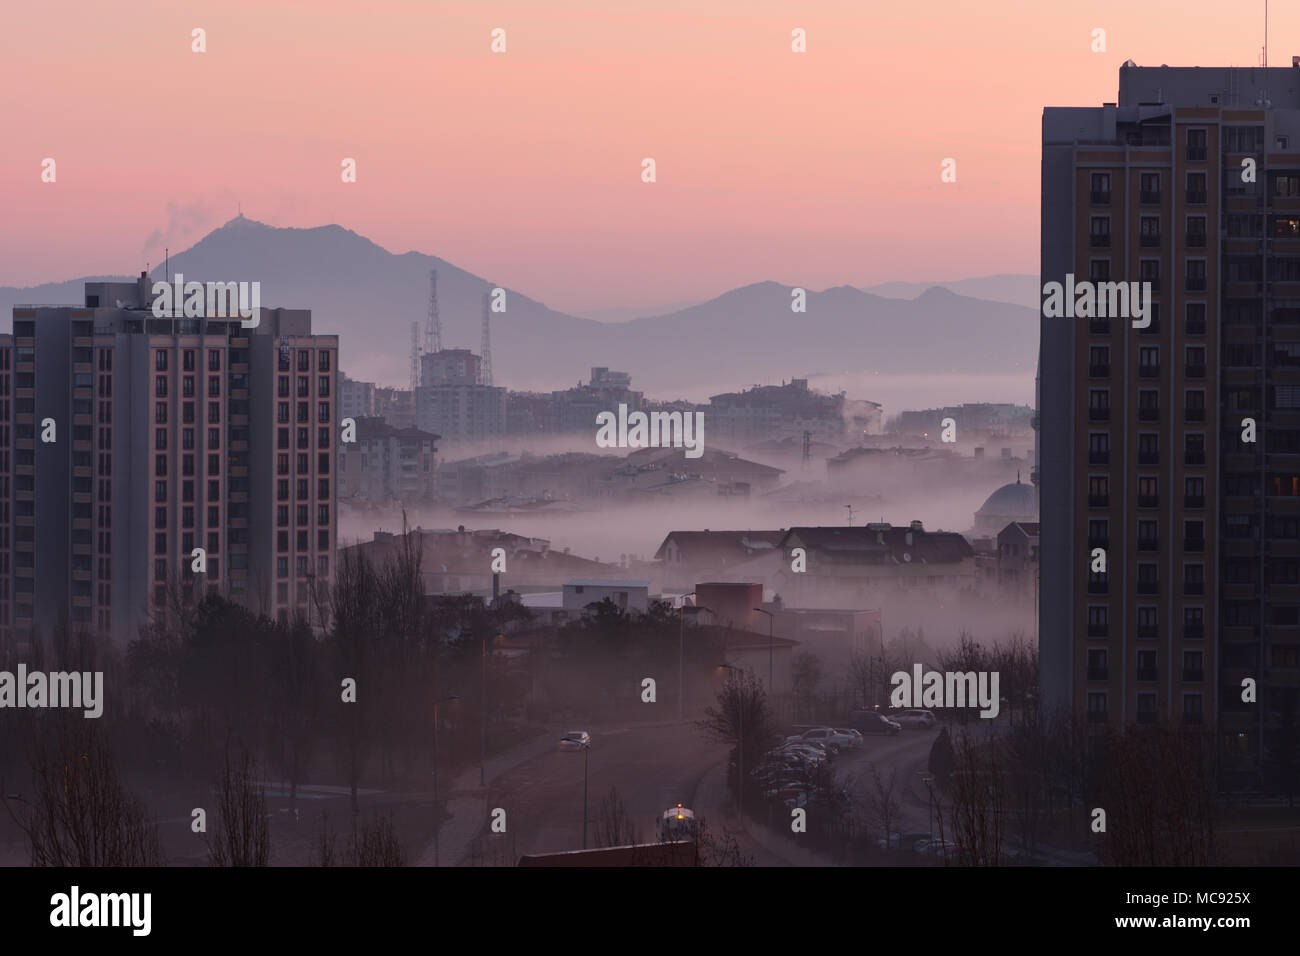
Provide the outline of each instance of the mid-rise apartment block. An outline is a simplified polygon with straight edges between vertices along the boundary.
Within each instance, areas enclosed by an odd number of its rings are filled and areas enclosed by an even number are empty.
[[[1041,318],[1039,453],[1041,528],[1040,637],[1043,705],[1070,708],[1098,727],[1167,723],[1216,731],[1225,787],[1260,787],[1285,707],[1300,687],[1300,63],[1287,68],[1121,68],[1118,101],[1088,108],[1047,108],[1043,116],[1041,281],[1079,290],[1073,317]],[[1151,309],[1143,316],[1120,292],[1114,283],[1149,283]],[[1244,679],[1257,682],[1257,702],[1242,701]]]
[[[152,281],[143,273],[136,282],[87,282],[83,306],[14,306],[12,340],[0,341],[0,393],[0,429],[0,542],[0,606],[9,638],[26,644],[35,626],[48,636],[61,618],[124,644],[135,637],[153,607],[163,605],[181,589],[213,591],[280,619],[310,615],[312,587],[328,587],[335,544],[335,496],[337,337],[313,334],[308,310],[260,309],[255,327],[234,318],[156,318],[152,311]],[[200,576],[193,571],[198,548],[206,565]]]

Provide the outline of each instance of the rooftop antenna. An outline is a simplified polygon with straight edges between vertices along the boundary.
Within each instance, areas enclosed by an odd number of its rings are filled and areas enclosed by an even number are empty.
[[[848,511],[848,526],[852,527],[853,514],[853,510],[852,505],[846,505],[844,506]]]
[[[492,386],[492,375],[490,345],[490,309],[491,291],[485,293],[482,321],[481,348],[480,384],[487,386]]]
[[[1264,7],[1264,35],[1263,58],[1263,67],[1267,68],[1268,64],[1267,60],[1268,44],[1268,0],[1265,0]]]
[[[425,353],[432,353],[441,351],[441,325],[438,305],[437,288],[437,269],[430,269],[430,301],[425,333]]]

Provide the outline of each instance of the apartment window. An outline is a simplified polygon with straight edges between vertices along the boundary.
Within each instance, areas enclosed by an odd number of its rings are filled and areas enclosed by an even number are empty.
[[[1111,200],[1111,177],[1109,173],[1091,173],[1090,178],[1090,199],[1093,205],[1108,205]]]
[[[305,530],[296,531],[296,551],[306,551],[308,548],[309,532]]]
[[[1089,263],[1089,279],[1094,282],[1106,281],[1110,280],[1110,259],[1091,259]]]
[[[182,381],[182,398],[193,398],[195,394],[195,376],[183,376]]]
[[[1137,548],[1140,551],[1157,551],[1159,546],[1158,521],[1153,519],[1144,519],[1137,522],[1138,537]]]
[[[211,372],[219,372],[221,369],[221,352],[211,349],[208,353],[208,370]]]
[[[330,378],[327,376],[320,376],[318,380],[318,397],[329,397],[330,393]]]
[[[328,423],[330,420],[330,406],[328,402],[323,402],[318,404],[318,423]]]
[[[277,577],[288,577],[288,561],[287,557],[277,557]]]
[[[1095,378],[1107,378],[1110,374],[1110,350],[1109,346],[1098,345],[1089,347],[1089,376]]]
[[[167,536],[163,533],[155,534],[155,554],[166,554],[167,550],[166,540]]]
[[[210,476],[219,476],[221,459],[219,455],[207,455],[207,474]]]
[[[155,410],[155,424],[166,424],[168,415],[167,408],[167,403],[156,403]]]
[[[1161,200],[1160,173],[1141,173],[1140,178],[1140,202],[1144,204],[1158,204]]]
[[[1155,682],[1158,678],[1158,656],[1156,650],[1137,650],[1137,680],[1143,682]]]
[[[1189,205],[1204,205],[1208,202],[1207,181],[1207,173],[1199,172],[1187,172],[1186,177],[1186,200]]]
[[[1104,605],[1088,605],[1088,637],[1108,637],[1108,607]]]
[[[1206,373],[1206,346],[1186,346],[1186,377],[1191,378],[1204,378]]]
[[[329,550],[329,529],[321,529],[317,532],[318,536],[318,550]]]
[[[1093,422],[1108,422],[1110,418],[1109,389],[1090,389],[1089,394],[1089,420]]]
[[[1205,248],[1207,244],[1208,232],[1206,216],[1188,216],[1187,221],[1186,244],[1188,248]]]
[[[209,500],[220,500],[220,485],[219,481],[213,481],[209,480],[207,484],[207,496]]]
[[[297,369],[301,372],[310,371],[310,352],[307,350],[300,350],[297,354]]]
[[[301,453],[297,455],[297,475],[307,474],[309,470],[309,455]]]
[[[208,405],[208,422],[211,424],[219,423],[220,419],[220,402],[210,402]]]
[[[300,526],[306,525],[308,522],[308,506],[304,504],[296,505],[295,514],[296,524]]]
[[[1090,220],[1090,246],[1094,248],[1111,248],[1110,216],[1092,216]]]
[[[308,479],[299,479],[296,483],[296,498],[301,499],[306,499],[309,495],[309,483]]]
[[[1205,479],[1201,477],[1185,477],[1185,499],[1184,506],[1188,508],[1203,508],[1205,504]]]
[[[167,455],[155,455],[155,475],[160,477],[167,476]]]
[[[1190,293],[1205,292],[1208,284],[1207,273],[1207,262],[1203,259],[1188,259],[1186,264],[1185,291]]]
[[[327,499],[330,497],[329,484],[329,480],[322,478],[318,480],[318,493],[317,497],[321,499]]]
[[[277,526],[282,527],[287,527],[289,522],[289,511],[288,506],[282,505],[277,507]]]
[[[327,350],[323,350],[318,353],[318,371],[327,372],[331,370],[330,354]]]
[[[166,376],[159,375],[161,376],[156,376],[155,389],[155,393],[156,397],[166,397],[168,393]]]
[[[1089,464],[1096,465],[1104,465],[1109,464],[1110,454],[1109,432],[1089,432]]]
[[[318,473],[323,474],[329,474],[330,458],[329,453],[320,453],[318,456]]]
[[[1139,351],[1139,377],[1152,378],[1159,378],[1160,363],[1158,346],[1140,346]]]
[[[1183,719],[1186,724],[1199,725],[1203,723],[1203,709],[1202,694],[1185,694],[1183,700]]]
[[[187,502],[194,502],[194,481],[182,481],[182,501]]]
[[[289,422],[289,402],[279,402],[277,405],[277,419],[279,423],[285,423]]]
[[[1205,594],[1204,577],[1204,564],[1184,564],[1184,595],[1201,595]]]
[[[1108,679],[1107,654],[1105,649],[1087,649],[1087,679],[1091,681],[1103,681]]]
[[[330,444],[330,429],[327,427],[318,428],[317,448],[328,448]]]
[[[305,576],[307,572],[307,558],[304,556],[298,556],[295,560],[295,570],[297,575],[301,576]]]
[[[1158,593],[1158,565],[1154,563],[1139,562],[1137,566],[1137,593],[1147,595]]]
[[[1207,160],[1207,129],[1187,129],[1186,159],[1193,162]]]
[[[1143,432],[1138,435],[1138,465],[1156,465],[1160,464],[1159,447],[1159,433]]]
[[[287,449],[290,447],[289,436],[289,430],[285,428],[278,429],[277,446],[280,449]]]
[[[161,372],[167,371],[168,367],[168,354],[166,350],[159,349],[155,353],[155,370]]]
[[[1193,552],[1201,552],[1205,550],[1204,529],[1204,521],[1193,519],[1184,520],[1184,551]]]
[[[167,509],[164,507],[155,508],[155,518],[154,523],[156,528],[161,529],[165,529],[167,525]]]
[[[309,421],[309,403],[305,402],[299,402],[297,405],[297,421],[301,423]]]
[[[317,570],[318,576],[323,577],[328,576],[328,556],[319,556],[317,564]],[[327,547],[327,544],[321,546],[322,548]]]
[[[1205,390],[1187,390],[1186,395],[1185,418],[1188,423],[1197,423],[1204,422],[1206,418],[1205,395]]]
[[[326,525],[329,523],[329,509],[328,505],[322,504],[318,506],[317,524]]]
[[[1087,698],[1087,706],[1088,722],[1093,723],[1105,723],[1107,718],[1107,696],[1105,692],[1089,692]]]
[[[1141,216],[1139,223],[1139,243],[1140,247],[1148,248],[1159,247],[1161,234],[1160,219],[1154,216]]]
[[[1160,291],[1160,260],[1156,259],[1141,259],[1139,262],[1139,282],[1150,282],[1152,291],[1156,292]]]
[[[1197,640],[1204,638],[1204,630],[1203,626],[1204,618],[1204,609],[1200,607],[1184,607],[1184,640]]]
[[[289,498],[289,481],[286,479],[277,480],[277,501],[287,501]]]
[[[195,368],[195,352],[191,349],[183,350],[183,371],[193,371]]]
[[[1146,476],[1138,478],[1138,508],[1153,508],[1159,506],[1158,478],[1153,476]]]
[[[182,528],[193,528],[195,513],[193,507],[182,507]]]
[[[1138,393],[1138,421],[1143,422],[1159,422],[1159,394],[1157,390],[1151,389],[1141,389]]]
[[[290,394],[289,376],[278,376],[278,396],[282,398],[287,398]]]
[[[286,454],[277,454],[277,475],[289,475],[289,456]]]
[[[1153,639],[1158,637],[1158,608],[1150,605],[1140,605],[1137,609],[1137,636],[1142,639]]]
[[[309,377],[304,375],[297,378],[297,396],[301,398],[305,397],[309,397],[310,393]]]
[[[277,553],[287,553],[289,549],[289,533],[286,531],[277,531]]]
[[[185,402],[182,406],[182,418],[183,424],[193,424],[195,420],[194,402]]]
[[[207,431],[207,446],[209,450],[217,450],[220,446],[220,428],[209,428]]]
[[[167,499],[167,483],[164,481],[155,481],[155,502],[165,502]]]
[[[207,507],[207,524],[212,527],[219,525],[220,521],[220,511],[219,506],[212,505]]]
[[[1107,507],[1109,503],[1109,479],[1105,476],[1090,476],[1089,481],[1089,506],[1094,507]]]

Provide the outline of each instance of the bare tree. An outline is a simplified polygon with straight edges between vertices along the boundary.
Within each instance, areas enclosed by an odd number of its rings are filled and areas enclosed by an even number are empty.
[[[209,838],[209,865],[219,867],[268,866],[270,857],[270,835],[265,795],[254,779],[253,764],[247,752],[242,752],[237,766],[233,766],[227,751],[218,799],[216,838]]]
[[[971,866],[999,866],[1002,861],[1004,819],[1007,803],[1000,749],[997,740],[975,740],[963,735],[955,749],[956,768],[949,782],[948,828],[958,846],[959,862]]]
[[[897,768],[892,768],[887,781],[883,780],[876,765],[871,764],[871,786],[867,791],[865,799],[868,824],[879,832],[887,840],[894,831],[902,808],[901,796],[897,789]]]
[[[390,815],[377,815],[364,823],[352,834],[349,856],[351,865],[359,867],[404,867],[407,861],[406,852],[397,836]]]
[[[610,847],[623,846],[640,843],[640,833],[629,814],[616,788],[611,787],[609,794],[601,800],[596,816],[594,838],[596,847]]]
[[[52,720],[56,729],[43,728],[31,753],[31,767],[36,790],[34,801],[28,802],[27,823],[5,802],[16,822],[29,839],[32,866],[85,867],[164,866],[156,825],[147,819],[145,806],[126,791],[119,779],[115,760],[107,742],[91,723],[66,718]]]

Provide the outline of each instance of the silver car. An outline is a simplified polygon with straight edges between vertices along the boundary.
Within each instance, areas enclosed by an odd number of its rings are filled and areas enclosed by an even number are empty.
[[[922,709],[908,709],[890,713],[888,717],[904,728],[921,729],[928,729],[934,726],[936,720],[935,716],[931,711]]]

